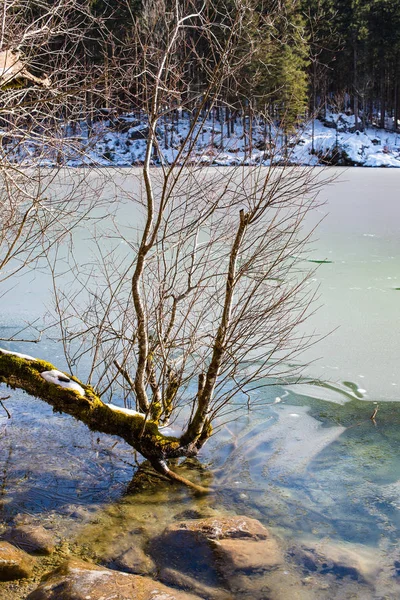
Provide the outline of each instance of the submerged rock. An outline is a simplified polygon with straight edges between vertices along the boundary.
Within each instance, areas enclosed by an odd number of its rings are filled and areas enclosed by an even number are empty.
[[[56,540],[52,533],[41,526],[37,525],[27,525],[23,524],[17,526],[6,532],[4,538],[29,553],[35,553],[48,555],[54,552],[56,544]]]
[[[225,539],[241,539],[264,540],[270,537],[269,532],[258,520],[244,516],[234,516],[230,517],[214,517],[203,519],[191,520],[170,526],[170,530],[179,529],[189,530],[196,533],[202,537],[209,539],[214,539],[218,540]]]
[[[23,551],[15,547],[7,541],[0,541],[0,581],[8,581],[16,579],[27,578],[32,575],[33,567],[35,563],[34,559]]]
[[[176,521],[180,521],[190,519],[200,519],[206,516],[207,515],[202,514],[197,510],[191,509],[187,509],[183,511],[174,516],[174,520]]]
[[[165,568],[160,572],[159,577],[162,582],[168,585],[170,585],[193,592],[208,600],[233,600],[233,596],[227,590],[208,586],[206,584],[202,583],[191,577],[173,569]]]
[[[281,552],[275,540],[269,539],[258,541],[238,539],[223,539],[215,546],[215,550],[221,569],[225,576],[228,574],[234,575],[237,571],[254,572],[261,572],[281,565],[283,561]]]
[[[283,564],[283,555],[277,542],[259,521],[242,516],[190,520],[170,525],[159,538],[153,541],[150,551],[157,564],[161,569],[161,576],[166,580],[177,571],[186,577],[187,583],[192,578],[209,588],[225,588],[234,593],[245,590],[249,581]],[[253,580],[250,587],[254,586]]]
[[[291,548],[290,554],[298,562],[304,566],[308,571],[315,572],[322,574],[332,574],[339,579],[347,578],[363,582],[373,582],[382,568],[377,556],[376,550],[367,546],[359,544],[328,540],[324,540],[314,544],[302,544],[301,546]]]
[[[28,596],[26,600],[143,600],[200,600],[201,597],[175,590],[149,578],[115,571],[76,559],[65,562],[62,566],[46,576],[38,588]]]
[[[196,530],[204,520],[194,520],[176,523],[167,527],[161,535],[152,540],[149,546],[149,552],[161,572],[166,569],[170,569],[195,579],[203,585],[213,588],[224,587],[223,579],[217,570],[213,549],[207,537]]]
[[[156,569],[155,565],[151,558],[145,554],[145,552],[139,547],[133,546],[112,560],[110,564],[112,567],[125,572],[141,575],[151,575],[155,573]]]
[[[271,538],[270,533],[258,520],[244,516],[230,516],[226,517],[213,517],[202,519],[197,519],[182,521],[171,525],[165,529],[163,535],[177,535],[180,533],[187,532],[188,537],[206,540],[239,539],[257,541],[265,540]]]

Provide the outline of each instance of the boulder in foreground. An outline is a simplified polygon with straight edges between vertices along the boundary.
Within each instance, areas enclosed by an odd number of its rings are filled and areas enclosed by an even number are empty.
[[[200,600],[198,596],[175,590],[149,578],[111,570],[77,559],[68,561],[46,576],[37,589],[28,596],[26,600],[89,600],[146,600]]]
[[[220,516],[213,518],[187,520],[172,524],[151,544],[150,553],[161,571],[161,578],[165,581],[171,580],[171,574],[178,573],[187,581],[195,580],[206,589],[228,590],[232,593],[242,592],[258,583],[260,577],[283,565],[284,561],[282,552],[277,541],[259,521],[245,516]]]
[[[33,567],[35,563],[34,559],[23,551],[15,547],[7,541],[0,541],[0,581],[8,581],[16,579],[28,578],[32,575]]]
[[[41,526],[37,525],[21,524],[8,531],[4,537],[8,541],[29,553],[34,553],[48,555],[54,553],[56,542],[53,534]]]

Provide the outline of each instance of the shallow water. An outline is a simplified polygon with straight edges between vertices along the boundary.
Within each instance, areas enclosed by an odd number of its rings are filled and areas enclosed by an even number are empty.
[[[157,482],[136,490],[129,486],[138,464],[129,446],[113,438],[93,433],[71,418],[53,413],[51,408],[19,391],[2,390],[12,398],[5,403],[13,418],[0,411],[0,520],[5,524],[24,519],[42,523],[70,545],[71,551],[112,565],[113,557],[135,543],[145,546],[173,520],[220,514],[245,514],[261,520],[278,536],[287,556],[286,568],[270,575],[269,586],[283,600],[297,597],[303,599],[394,599],[400,596],[400,551],[397,546],[400,523],[400,405],[398,399],[399,315],[400,257],[400,207],[397,196],[400,172],[352,169],[325,192],[329,202],[322,210],[329,213],[321,226],[312,259],[333,261],[319,265],[314,284],[320,285],[322,307],[309,325],[321,333],[340,327],[310,351],[306,358],[324,357],[309,367],[310,375],[322,378],[324,385],[303,385],[269,388],[262,392],[263,408],[222,426],[204,449],[199,464],[189,465],[190,477],[214,486],[216,494],[196,498],[190,491]],[[20,284],[30,295],[18,294],[14,303],[9,295],[1,299],[1,338],[22,325],[24,319],[39,315],[47,291],[44,275],[22,279]],[[299,547],[313,548],[320,544],[353,553],[365,568],[365,577],[356,576],[350,569],[334,567],[316,571],[299,555]],[[24,346],[22,351],[47,358],[63,369],[62,348],[46,339],[39,344]],[[23,598],[22,591],[0,588],[0,598]],[[369,418],[379,404],[375,422]],[[15,343],[10,348],[21,350]]]

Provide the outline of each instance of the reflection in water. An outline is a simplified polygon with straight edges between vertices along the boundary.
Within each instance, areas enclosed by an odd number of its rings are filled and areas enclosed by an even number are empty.
[[[12,413],[12,420],[3,419],[0,451],[1,469],[1,496],[0,513],[3,523],[17,522],[24,515],[53,529],[59,536],[73,544],[74,552],[115,568],[124,568],[124,555],[133,547],[149,551],[151,540],[160,535],[166,526],[175,521],[224,514],[243,514],[259,519],[277,534],[286,553],[287,583],[303,586],[301,599],[349,598],[344,592],[359,600],[374,596],[376,585],[385,590],[386,598],[396,598],[396,565],[400,564],[400,554],[396,546],[400,523],[400,448],[399,407],[397,403],[381,403],[375,427],[370,418],[374,404],[356,399],[340,404],[283,390],[271,390],[271,404],[261,411],[224,426],[206,448],[201,462],[188,461],[178,467],[194,480],[204,485],[212,484],[217,493],[206,496],[195,496],[190,490],[162,481],[155,475],[148,477],[146,463],[138,469],[131,448],[107,436],[97,436],[69,417],[54,414],[46,404],[14,391],[8,405]],[[268,585],[286,594],[282,572],[271,575]],[[324,568],[319,561],[319,552],[330,557]],[[324,595],[324,584],[330,592],[336,586],[335,595]],[[203,578],[203,583],[212,584],[212,575]],[[282,402],[272,403],[277,392]]]
[[[76,421],[54,413],[49,406],[18,391],[14,391],[7,405],[13,417],[2,426],[0,452],[2,480],[2,503],[0,507],[0,518],[5,522],[12,520],[18,512],[26,512],[33,515],[66,507],[69,503],[79,505],[90,504],[94,500],[102,502],[112,500],[120,495],[134,467],[134,462],[131,449],[121,441],[113,449],[116,439],[103,436],[98,442],[98,436]]]

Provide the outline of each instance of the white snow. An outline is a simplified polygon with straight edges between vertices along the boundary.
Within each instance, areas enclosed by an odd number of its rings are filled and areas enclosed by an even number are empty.
[[[109,403],[106,404],[106,406],[112,410],[124,413],[128,415],[137,415],[142,417],[145,418],[145,414],[134,410],[122,407]]]
[[[183,434],[185,432],[186,428],[182,427],[177,426],[179,425],[176,425],[172,426],[163,426],[159,427],[159,432],[163,435],[169,437],[173,437],[180,438]]]
[[[266,165],[288,161],[293,164],[310,165],[321,165],[339,158],[339,164],[373,167],[400,167],[400,135],[396,131],[369,126],[363,132],[354,130],[354,116],[328,113],[325,119],[309,123],[288,139],[289,147],[284,149],[282,132],[272,126],[271,133],[262,122],[254,121],[252,125],[253,137],[250,146],[248,133],[249,123],[244,124],[239,117],[234,126],[234,133],[228,138],[226,134],[227,126],[210,117],[203,123],[197,124],[193,135],[199,135],[190,155],[190,162],[194,164],[220,166],[247,165]],[[94,123],[91,133],[83,121],[73,129],[70,125],[64,125],[62,142],[65,164],[72,167],[89,166],[131,166],[143,164],[146,146],[147,121],[143,117],[140,123],[134,114],[128,114],[118,117],[117,122],[107,119]],[[22,141],[14,145],[12,140],[2,143],[7,145],[7,155],[10,161],[23,165],[39,164],[47,166],[57,165],[57,153],[53,144],[35,132]],[[158,144],[160,156],[156,164],[171,163],[175,159],[190,128],[190,121],[186,113],[182,113],[178,123],[160,119],[157,129]],[[4,129],[0,134],[9,140],[12,136]],[[314,124],[314,145],[312,140]]]
[[[29,360],[36,361],[37,359],[29,355],[24,354],[7,350],[2,348],[0,348],[0,353],[12,355],[17,356],[17,357]]]
[[[368,157],[363,166],[372,167],[399,167],[400,163],[399,159],[392,155],[381,153],[370,153]]]
[[[173,426],[163,426],[159,427],[159,432],[165,436],[175,437],[180,438],[186,429],[175,425]],[[132,409],[121,407],[110,403],[104,404],[109,408],[114,411],[121,412],[128,415],[136,415],[145,418],[145,414]]]
[[[77,383],[70,379],[70,378],[60,371],[54,369],[50,371],[45,371],[41,373],[41,376],[49,383],[55,384],[67,389],[73,390],[77,392],[82,396],[85,396],[85,392],[83,388]]]

